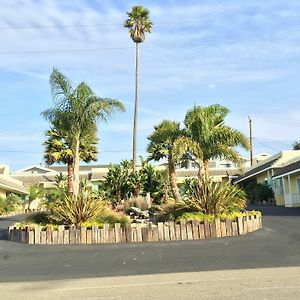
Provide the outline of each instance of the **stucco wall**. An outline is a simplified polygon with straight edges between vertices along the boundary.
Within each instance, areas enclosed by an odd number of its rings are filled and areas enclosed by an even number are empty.
[[[0,189],[0,197],[5,198],[6,196],[6,191],[2,189]]]

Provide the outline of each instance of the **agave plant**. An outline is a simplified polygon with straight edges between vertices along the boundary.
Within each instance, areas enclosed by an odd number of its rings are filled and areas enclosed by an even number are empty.
[[[246,196],[245,192],[238,187],[230,182],[222,183],[224,182],[213,182],[211,178],[205,176],[200,184],[198,181],[191,181],[185,194],[180,205],[185,208],[189,211],[201,212],[205,214],[219,215],[223,213],[227,213],[238,210],[244,209],[246,205]]]
[[[82,180],[80,186],[80,192],[78,196],[72,195],[68,195],[66,192],[62,195],[60,200],[54,202],[51,208],[51,219],[59,223],[64,224],[73,224],[79,226],[83,223],[94,219],[99,216],[106,206],[106,204],[100,197],[96,197],[94,193],[89,190],[88,186],[84,180]]]

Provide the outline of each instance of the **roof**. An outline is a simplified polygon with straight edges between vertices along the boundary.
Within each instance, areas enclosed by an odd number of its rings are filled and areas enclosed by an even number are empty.
[[[280,177],[284,175],[289,173],[293,173],[299,171],[300,171],[300,160],[297,161],[292,163],[284,167],[283,167],[276,172],[272,178]]]
[[[243,181],[252,177],[257,174],[262,173],[262,172],[271,168],[279,158],[279,156],[277,155],[270,160],[264,161],[260,164],[259,165],[252,168],[243,175],[236,179],[236,183]]]
[[[25,187],[29,187],[35,184],[43,183],[48,182],[53,182],[55,179],[56,175],[55,174],[49,175],[35,174],[31,174],[25,175],[25,174],[22,176],[15,176],[15,178],[16,178],[23,183]],[[80,173],[80,178],[84,178],[89,179],[89,178],[88,174],[81,175]],[[14,178],[14,175],[11,175],[12,178]]]
[[[208,171],[210,176],[225,176],[236,176],[240,174],[240,170],[238,169],[209,169]],[[177,170],[176,173],[177,177],[194,177],[198,176],[198,170]]]
[[[27,194],[27,190],[26,189],[22,184],[23,183],[10,177],[5,176],[0,174],[0,187],[7,191],[22,194]]]
[[[82,165],[78,168],[80,168],[80,171],[91,171],[93,169],[97,169],[108,168],[111,166],[109,165]],[[51,171],[62,172],[67,172],[67,166],[65,165],[61,166],[47,166],[47,168],[53,170]]]
[[[27,167],[23,169],[17,171],[14,173],[22,173],[27,172],[33,169],[37,169],[42,171],[45,172],[53,172],[53,170],[49,169],[51,168],[41,166],[39,165],[33,165],[28,167]]]

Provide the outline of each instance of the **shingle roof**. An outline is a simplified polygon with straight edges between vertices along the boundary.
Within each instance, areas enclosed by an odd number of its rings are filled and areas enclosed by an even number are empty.
[[[208,171],[210,176],[236,176],[240,174],[240,170],[238,169],[209,169],[209,171]],[[178,177],[196,177],[198,174],[198,170],[177,170],[176,173]]]
[[[108,168],[111,166],[109,165],[81,165],[80,167],[80,171],[91,171],[92,169],[103,168]],[[53,170],[57,172],[67,172],[67,166],[63,165],[65,166],[47,166],[47,168]]]
[[[258,173],[260,173],[269,168],[278,160],[278,157],[275,158],[264,163],[258,166],[251,169],[244,174],[244,175],[237,178],[235,182],[239,182],[244,180]]]
[[[273,177],[277,177],[294,171],[299,170],[300,172],[300,160],[283,167],[276,172]]]

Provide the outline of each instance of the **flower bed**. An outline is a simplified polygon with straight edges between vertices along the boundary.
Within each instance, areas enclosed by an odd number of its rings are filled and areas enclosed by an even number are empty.
[[[109,224],[105,224],[100,229],[96,224],[90,227],[60,226],[51,226],[43,227],[39,226],[15,227],[13,226],[9,227],[9,240],[30,244],[88,244],[111,243],[151,242],[165,241],[190,240],[194,240],[235,236],[242,235],[258,230],[262,227],[262,216],[258,213],[239,217],[234,219],[228,218],[224,220],[216,219],[210,222],[207,219],[202,222],[196,219],[189,221],[182,220],[178,223],[172,222],[160,222],[156,224],[151,223],[145,224],[128,224],[123,227],[118,222],[111,228]]]

